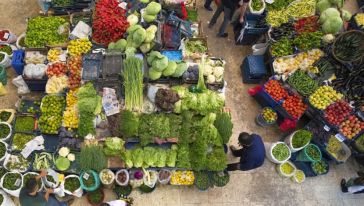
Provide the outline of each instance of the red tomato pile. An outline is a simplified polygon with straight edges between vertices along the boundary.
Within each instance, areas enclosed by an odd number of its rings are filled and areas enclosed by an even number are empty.
[[[265,89],[270,96],[275,100],[278,101],[288,96],[288,94],[286,90],[281,86],[277,80],[270,80],[266,83],[265,88]]]
[[[96,2],[96,7],[94,15],[93,24],[93,33],[92,37],[95,42],[105,45],[107,45],[111,42],[114,42],[122,38],[122,37],[129,25],[126,19],[125,15],[126,11],[118,6],[118,0],[100,0]]]
[[[79,56],[74,56],[76,57],[71,57],[69,61],[68,60],[68,65],[70,73],[69,78],[69,87],[72,89],[77,88],[80,86],[81,78],[82,60],[83,59]]]
[[[344,121],[347,116],[351,113],[352,109],[348,103],[344,101],[341,100],[341,101],[336,102],[327,107],[325,111],[325,118],[330,124],[334,125],[339,126],[342,121]]]
[[[68,69],[67,70],[67,65],[64,63],[58,62],[50,65],[48,65],[46,73],[47,73],[48,78],[52,77],[53,76],[61,76],[66,74]]]
[[[360,121],[355,115],[350,115],[345,121],[341,123],[340,128],[340,132],[345,136],[350,139],[351,139],[357,135],[358,134],[364,129],[364,122]]]
[[[293,95],[295,96],[288,96],[283,103],[283,108],[293,117],[297,119],[302,116],[302,115],[305,111],[307,107],[302,101],[302,100],[299,96]]]
[[[294,25],[295,31],[299,33],[310,32],[314,32],[318,30],[319,28],[318,20],[318,16],[312,16],[304,18],[298,20]]]

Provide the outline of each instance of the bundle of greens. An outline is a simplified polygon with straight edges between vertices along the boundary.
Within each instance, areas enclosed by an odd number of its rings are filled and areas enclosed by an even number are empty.
[[[7,124],[3,123],[0,123],[0,139],[6,138],[9,134],[11,129],[10,128]]]
[[[3,188],[14,191],[15,190],[19,189],[22,185],[22,177],[20,173],[7,173],[3,178]],[[15,184],[18,183],[20,184]]]
[[[226,185],[229,182],[230,178],[229,173],[227,172],[214,172],[212,175],[211,180],[214,186],[218,187],[222,187]]]
[[[4,157],[6,153],[7,148],[5,144],[6,143],[0,142],[0,158]]]
[[[139,118],[137,114],[127,110],[125,110],[121,112],[121,114],[120,119],[121,117],[120,124],[120,132],[124,138],[124,139],[139,135],[138,134],[139,120]]]
[[[16,118],[15,125],[15,132],[33,132],[35,125],[35,118],[32,116],[19,116]]]
[[[187,168],[187,169],[191,168],[190,157],[190,149],[188,144],[183,144],[178,147],[177,156],[177,161],[176,166],[179,168]]]
[[[78,189],[79,187],[80,189],[80,181],[78,177],[72,177],[74,176],[65,178],[65,182],[64,184],[65,190],[66,190],[72,193]]]
[[[104,144],[104,148],[103,150],[105,155],[108,156],[118,156],[122,153],[121,152],[125,150],[124,145],[125,143],[126,142],[121,139],[117,137],[107,137]]]
[[[98,172],[107,167],[107,159],[103,152],[103,150],[101,146],[93,145],[88,145],[81,148],[80,157],[80,162],[79,160],[80,165],[80,169],[84,171],[90,170],[94,170]]]
[[[169,119],[166,114],[160,113],[162,114],[143,114],[140,118],[140,122],[138,130],[141,145],[146,145],[149,143],[153,142],[156,137],[160,138],[161,139],[165,139],[170,137],[170,124]]]
[[[128,57],[124,62],[122,76],[123,76],[125,92],[125,107],[126,109],[131,111],[135,110],[136,111],[140,111],[142,110],[143,102],[143,73],[142,69],[143,63],[139,58],[135,57]]]
[[[216,119],[214,123],[214,125],[217,129],[222,139],[224,144],[227,144],[232,134],[233,124],[231,118],[231,114],[228,112],[221,112],[217,113]]]
[[[297,131],[296,131],[292,138],[292,144],[293,148],[300,148],[306,145],[310,142],[312,137],[312,133],[311,132],[307,130],[302,129]]]

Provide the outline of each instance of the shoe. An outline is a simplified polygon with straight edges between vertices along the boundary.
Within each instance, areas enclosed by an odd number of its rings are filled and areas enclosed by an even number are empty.
[[[345,184],[346,184],[346,180],[344,179],[342,179],[340,184],[341,188],[341,190],[343,193],[347,193],[348,191],[348,189]]]
[[[224,38],[228,37],[228,33],[223,33],[225,34],[218,34],[217,37]]]
[[[204,8],[209,11],[213,11],[214,10],[210,7],[212,6],[208,6],[204,5]]]
[[[209,23],[208,26],[209,30],[210,29],[215,25],[210,23]]]

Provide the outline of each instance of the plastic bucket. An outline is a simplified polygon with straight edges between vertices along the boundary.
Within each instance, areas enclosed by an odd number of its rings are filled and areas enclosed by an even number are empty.
[[[300,151],[300,152],[297,156],[296,161],[311,162],[317,162],[321,160],[322,158],[322,154],[320,150],[316,145],[312,144],[308,144],[304,149]],[[308,148],[312,146],[313,147],[319,152],[320,156],[319,160],[315,160],[311,158],[307,152]]]
[[[307,144],[302,147],[298,148],[294,148],[292,144],[292,141],[293,137],[297,131],[294,132],[285,139],[285,141],[289,147],[292,153],[297,152],[301,150],[306,147],[309,143],[308,141]]]
[[[65,177],[65,181],[62,182],[62,188],[64,188],[64,192],[69,195],[71,195],[77,197],[82,197],[83,193],[83,189],[82,188],[80,183],[80,187],[73,192],[66,190],[64,186],[65,182],[67,179],[72,177],[74,178],[78,178],[80,181],[80,178],[76,175],[70,174],[72,175],[69,175]]]
[[[83,171],[80,175],[80,178],[81,188],[89,192],[90,192],[94,191],[98,189],[100,185],[100,180],[98,175],[95,171],[91,170],[90,171],[84,172]],[[94,185],[89,187],[85,185],[84,181],[86,181],[86,175],[87,177],[86,173],[90,176],[88,177],[89,179],[91,175],[94,179]]]
[[[16,43],[16,45],[18,49],[25,49],[25,47],[20,45],[20,42],[23,38],[24,40],[26,35],[27,34],[23,33],[17,38]]]
[[[0,61],[0,66],[4,67],[6,68],[11,66],[11,60],[10,56],[6,53],[4,52],[0,52],[0,54],[4,55],[4,59],[3,57],[2,61]]]
[[[115,180],[115,174],[109,169],[104,169],[99,173],[99,177],[102,184],[107,188],[111,188]],[[103,173],[107,173],[111,175],[112,177],[110,181],[111,182],[104,182],[102,177]]]
[[[17,36],[8,29],[4,29],[0,30],[1,31],[6,31],[6,33],[4,37],[6,37],[6,40],[2,41],[0,39],[0,43],[6,43],[10,44],[16,42],[17,38]]]
[[[295,173],[296,172],[296,168],[294,164],[292,162],[288,161],[287,162],[277,165],[276,164],[276,169],[279,175],[281,175],[283,177],[288,178],[292,177]],[[282,167],[285,165],[290,165],[292,168],[292,172],[288,174],[287,174],[282,171]]]
[[[4,144],[6,149],[4,154],[1,158],[0,156],[0,162],[3,162],[4,161],[6,156],[7,156],[8,152],[7,153],[8,145],[8,144],[2,140],[0,140],[0,143],[3,143]]]
[[[263,4],[262,8],[258,11],[253,10],[252,5],[252,1],[249,1],[249,7],[250,13],[259,15],[263,13],[266,7],[265,0],[260,0]]]
[[[253,55],[262,55],[266,52],[268,45],[267,43],[261,43],[257,44],[254,44],[252,47]]]
[[[126,169],[122,169],[118,171],[117,171],[115,175],[115,180],[117,184],[121,186],[125,186],[128,185],[129,181],[129,173]],[[122,172],[124,172],[126,174],[126,178],[127,177],[125,182],[120,182],[118,179],[118,175]]]
[[[273,122],[269,123],[265,121],[262,114],[258,114],[256,117],[255,121],[257,124],[258,125],[263,127],[265,126],[269,126],[275,124],[275,122]]]
[[[291,150],[290,152],[289,148],[286,143],[282,142],[275,142],[277,143],[272,143],[271,146],[269,146],[265,147],[266,151],[266,155],[268,159],[272,162],[277,164],[281,164],[285,162],[290,159],[291,155]],[[287,148],[289,152],[289,156],[284,160],[281,161],[276,159],[273,155],[273,150],[276,145],[278,145],[279,144],[284,144]]]
[[[5,122],[0,122],[0,124],[6,125],[10,130],[9,134],[5,137],[1,139],[0,140],[1,141],[6,141],[11,137],[12,133],[12,127],[9,123]]]
[[[1,65],[0,66],[0,82],[5,86],[7,83],[7,72],[5,68],[5,66]]]
[[[0,183],[0,187],[3,188],[4,191],[10,195],[15,197],[19,197],[20,192],[22,187],[23,187],[23,177],[21,173],[17,172],[8,172],[1,178]],[[19,188],[16,190],[10,190],[3,187],[3,184],[4,178],[7,174],[11,174],[9,173],[15,173],[20,174],[21,179],[21,183]]]
[[[298,183],[303,183],[304,182],[306,177],[304,172],[301,170],[296,170],[296,171],[292,177],[291,178],[292,181]],[[302,176],[303,174],[303,179],[301,180],[297,179],[297,176],[296,176],[299,172]]]

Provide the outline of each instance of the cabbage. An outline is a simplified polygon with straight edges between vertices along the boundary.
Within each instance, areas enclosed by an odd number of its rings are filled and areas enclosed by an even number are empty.
[[[133,14],[132,14],[128,16],[127,19],[128,22],[131,26],[137,24],[139,20],[137,15]]]
[[[160,78],[162,74],[163,73],[155,70],[156,69],[151,68],[149,71],[149,78],[152,80],[156,80]]]
[[[146,30],[147,32],[156,33],[158,29],[156,25],[153,25],[149,26]]]
[[[331,3],[339,7],[340,8],[342,8],[344,3],[344,0],[330,0]]]
[[[340,12],[335,8],[329,8],[322,12],[322,13],[319,19],[319,21],[321,24],[325,23],[327,19],[336,17],[340,17]]]
[[[188,67],[186,63],[185,62],[181,62],[177,64],[177,67],[174,73],[173,75],[172,73],[172,77],[179,77],[183,75],[183,73],[187,71]]]
[[[349,21],[350,20],[352,15],[349,11],[345,10],[342,10],[342,17],[344,21]]]
[[[160,12],[161,8],[161,4],[160,4],[156,2],[150,2],[147,6],[145,10],[148,15],[156,15]]]
[[[152,21],[156,20],[157,16],[155,15],[149,15],[145,13],[144,15],[143,13],[143,18],[147,23],[154,22]]]
[[[128,42],[124,39],[122,39],[118,40],[115,44],[114,50],[115,49],[119,49],[123,51],[125,50],[127,43]]]
[[[114,42],[110,42],[108,46],[108,49],[114,49],[115,47],[115,43]]]
[[[151,43],[143,43],[140,47],[141,52],[144,53],[148,53],[151,49]]]
[[[331,4],[329,0],[320,0],[316,5],[316,6],[318,9],[321,14],[324,10],[325,10],[331,7]]]
[[[127,47],[125,51],[126,58],[130,57],[134,57],[135,56],[136,48],[132,47]]]
[[[152,42],[154,40],[155,36],[156,30],[155,31],[152,27],[151,29],[152,26],[150,26],[150,27],[146,29],[146,37],[144,42],[147,43]],[[153,26],[155,27],[154,24]]]
[[[63,171],[67,170],[70,166],[70,162],[67,158],[63,157],[62,158],[61,156],[57,158],[55,162],[56,167],[60,170]]]
[[[138,25],[134,25],[130,26],[127,30],[127,33],[130,35],[132,35],[134,31],[139,30],[137,29],[142,29],[142,26]]]
[[[165,69],[167,68],[168,64],[168,58],[165,56],[161,57],[163,58],[155,58],[152,63],[153,70],[154,68],[157,71],[161,72]]]
[[[150,52],[147,58],[147,63],[150,65],[152,65],[152,61],[153,62],[155,58],[163,58],[163,56],[160,52],[156,51],[151,51],[153,52]]]
[[[325,22],[322,26],[322,30],[326,33],[335,34],[341,30],[343,26],[343,22],[341,18],[339,17],[333,17],[335,18],[331,18],[326,21]]]
[[[163,76],[172,76],[170,75],[174,74],[175,70],[176,70],[177,66],[176,62],[173,61],[169,61],[168,64],[167,68],[163,71]]]
[[[133,32],[132,36],[133,42],[133,47],[137,48],[138,47],[143,43],[146,37],[146,33],[145,29],[141,28],[142,29],[138,29],[134,32]]]

